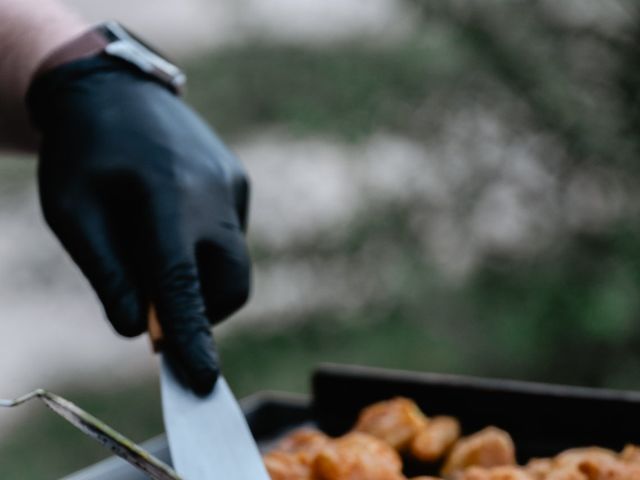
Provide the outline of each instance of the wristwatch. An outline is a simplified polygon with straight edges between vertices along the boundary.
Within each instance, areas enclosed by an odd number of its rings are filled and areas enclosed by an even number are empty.
[[[165,56],[147,44],[116,21],[107,21],[97,25],[78,37],[69,41],[49,54],[40,65],[33,76],[34,80],[47,72],[67,63],[80,59],[97,55],[104,55],[119,59],[129,64],[160,81],[177,94],[181,94],[187,79],[185,74]]]

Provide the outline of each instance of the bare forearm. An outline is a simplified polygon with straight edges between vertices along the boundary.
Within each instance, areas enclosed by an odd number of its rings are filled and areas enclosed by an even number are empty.
[[[0,0],[0,148],[28,149],[33,147],[35,135],[28,123],[24,102],[24,97],[33,73],[41,61],[53,50],[87,28],[86,23],[66,7],[55,0]]]

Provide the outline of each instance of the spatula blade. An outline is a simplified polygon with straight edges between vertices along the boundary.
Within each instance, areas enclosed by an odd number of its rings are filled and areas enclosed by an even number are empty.
[[[161,387],[164,421],[174,468],[184,480],[266,480],[270,479],[245,418],[225,379],[220,377],[213,392],[207,397],[199,397],[182,386],[175,378],[164,356],[161,362]]]

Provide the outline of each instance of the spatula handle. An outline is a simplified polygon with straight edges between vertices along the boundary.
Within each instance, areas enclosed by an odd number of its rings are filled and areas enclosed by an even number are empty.
[[[162,349],[162,346],[164,338],[163,331],[158,319],[155,307],[151,305],[149,310],[148,319],[148,332],[152,347],[152,348],[155,353],[159,353]]]

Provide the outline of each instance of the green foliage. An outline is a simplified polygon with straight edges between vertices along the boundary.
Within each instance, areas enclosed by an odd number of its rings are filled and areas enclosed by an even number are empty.
[[[487,326],[492,338],[484,342],[489,357],[494,356],[495,365],[488,365],[488,369],[498,374],[549,381],[597,386],[622,386],[626,388],[640,388],[640,380],[627,378],[624,385],[619,385],[620,373],[637,358],[637,347],[640,340],[640,326],[637,321],[640,310],[640,298],[638,291],[640,268],[640,232],[625,227],[596,238],[579,238],[569,243],[549,257],[529,262],[510,262],[504,266],[488,265],[477,273],[465,288],[477,321]],[[494,348],[502,354],[491,355]]]
[[[226,136],[275,125],[284,127],[294,134],[328,134],[351,140],[361,139],[380,127],[410,133],[416,108],[432,88],[454,82],[470,64],[466,52],[449,32],[437,31],[400,45],[382,48],[354,44],[334,49],[320,49],[259,44],[245,45],[216,53],[188,67],[190,82],[189,101]]]

